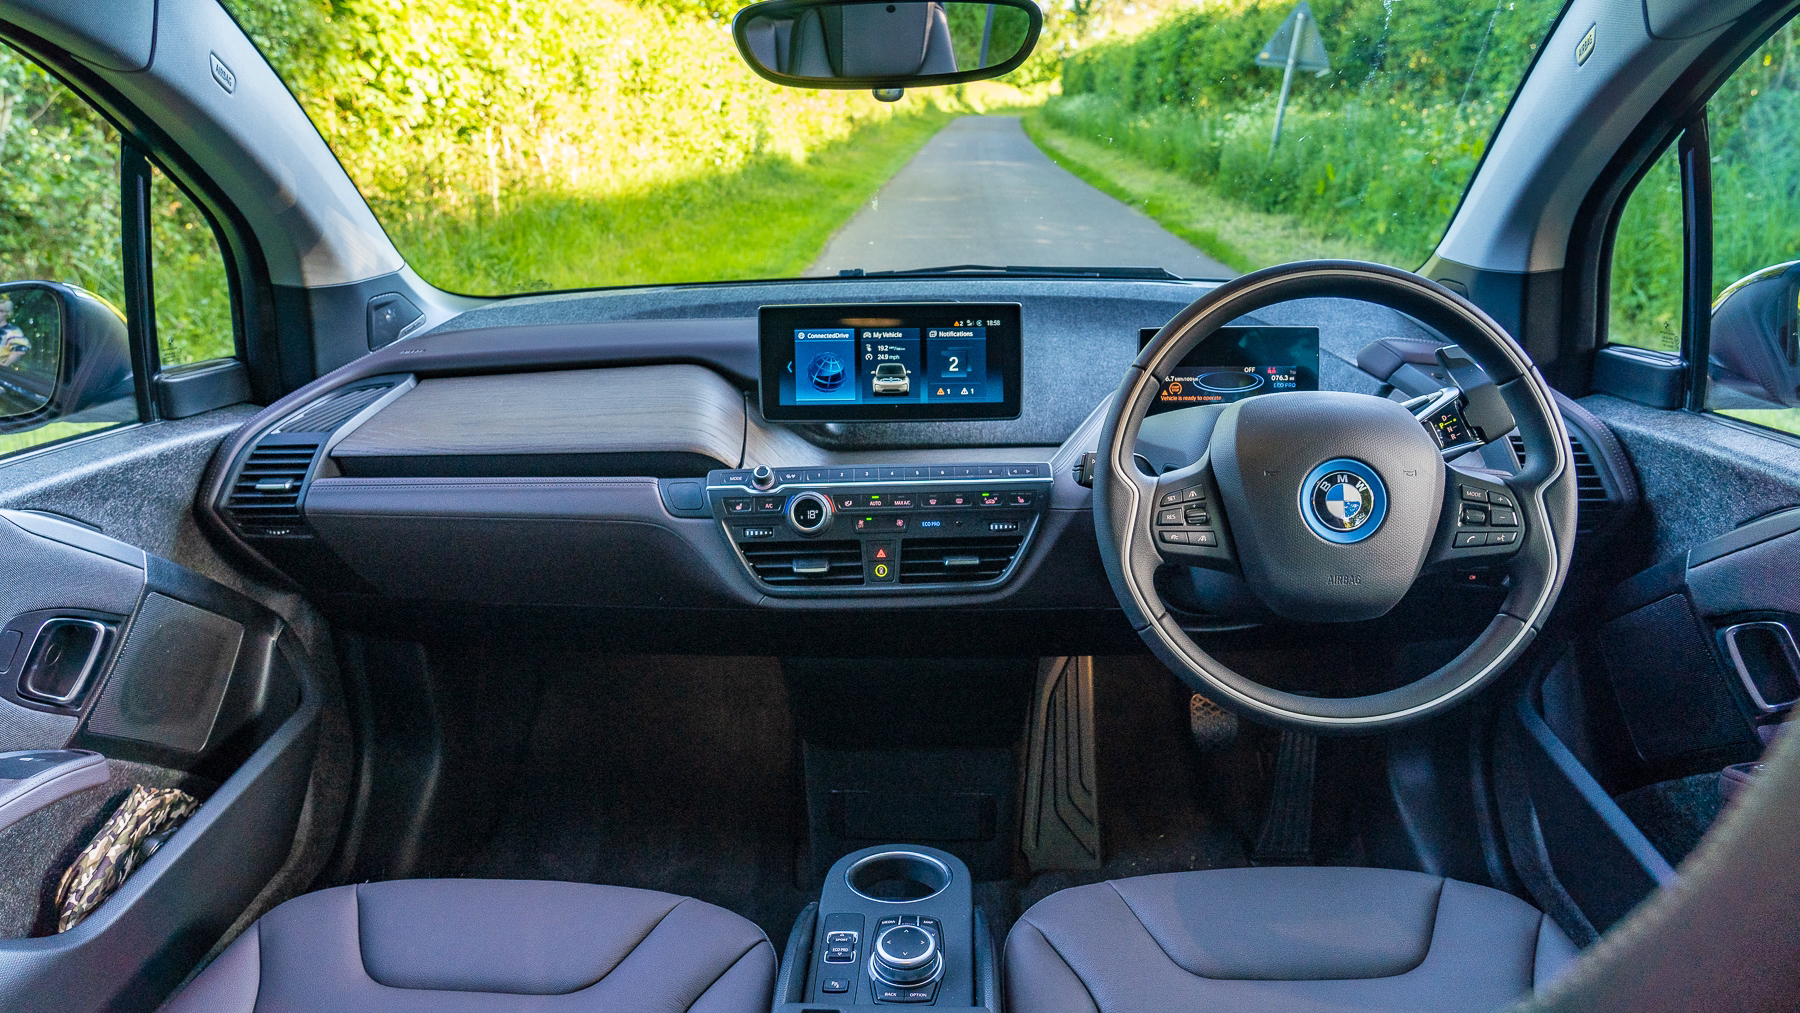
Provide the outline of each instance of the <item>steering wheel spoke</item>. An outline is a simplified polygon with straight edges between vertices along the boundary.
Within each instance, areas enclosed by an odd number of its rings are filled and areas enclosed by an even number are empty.
[[[1519,507],[1522,497],[1505,482],[1491,477],[1474,475],[1455,468],[1447,468],[1443,502],[1437,531],[1427,565],[1467,567],[1504,563],[1517,553],[1527,536],[1524,512]]]
[[[1221,502],[1208,458],[1204,457],[1198,462],[1183,469],[1163,474],[1155,483],[1151,499],[1150,536],[1164,562],[1226,570],[1236,570],[1236,561],[1232,553]]]

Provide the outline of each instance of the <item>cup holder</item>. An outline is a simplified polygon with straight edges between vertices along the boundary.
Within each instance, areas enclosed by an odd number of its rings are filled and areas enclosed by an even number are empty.
[[[845,875],[850,889],[859,896],[872,901],[895,903],[905,903],[926,900],[943,891],[951,882],[951,871],[941,862],[929,856],[914,852],[896,851],[872,855],[857,862],[848,869]]]

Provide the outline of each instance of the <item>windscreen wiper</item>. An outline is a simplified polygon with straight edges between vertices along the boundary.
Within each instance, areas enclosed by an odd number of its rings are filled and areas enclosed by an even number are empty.
[[[1165,280],[1186,280],[1160,267],[1073,267],[1051,266],[1002,266],[971,264],[961,264],[939,267],[898,270],[866,271],[857,268],[839,270],[838,277],[847,278],[974,274],[988,274],[1024,276],[1114,278]]]

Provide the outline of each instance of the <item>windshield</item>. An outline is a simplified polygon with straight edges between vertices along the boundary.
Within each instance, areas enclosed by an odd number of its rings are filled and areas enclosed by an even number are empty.
[[[440,288],[484,296],[568,288],[927,270],[954,266],[1158,269],[1147,274],[1213,279],[1299,258],[1349,257],[1417,268],[1439,240],[1494,129],[1561,6],[1559,0],[1324,0],[1296,5],[1215,0],[1059,0],[1044,7],[1045,28],[1033,56],[1006,78],[916,90],[889,104],[865,92],[788,89],[758,78],[739,58],[729,27],[737,5],[715,1],[550,3],[534,0],[231,0],[227,3],[301,101],[413,269]]]

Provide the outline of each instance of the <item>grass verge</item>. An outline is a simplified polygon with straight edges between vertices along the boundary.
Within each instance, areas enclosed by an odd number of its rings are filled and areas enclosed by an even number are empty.
[[[1343,239],[1320,237],[1294,217],[1252,210],[1175,172],[1159,169],[1101,143],[1056,128],[1037,110],[1024,117],[1025,132],[1049,158],[1087,183],[1149,215],[1166,229],[1235,270],[1246,271],[1301,259],[1338,258],[1386,261],[1377,251]]]
[[[468,293],[505,293],[630,284],[654,284],[797,276],[814,261],[835,232],[955,114],[929,105],[924,110],[867,126],[800,161],[771,157],[735,171],[610,194],[536,193],[511,198],[496,215],[486,210],[466,215],[421,214],[387,222],[395,242],[418,272],[441,288]]]
[[[0,435],[0,456],[123,424],[118,422],[104,422],[82,423],[54,422],[32,430]]]

